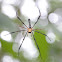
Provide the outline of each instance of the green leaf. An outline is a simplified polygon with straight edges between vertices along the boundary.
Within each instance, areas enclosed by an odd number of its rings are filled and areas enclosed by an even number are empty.
[[[41,52],[42,59],[43,61],[44,62],[48,59],[48,55],[49,47],[48,48],[49,45],[46,41],[45,36],[39,33],[35,32],[34,31],[34,35],[37,43],[40,49],[40,51],[39,56]],[[38,31],[41,32],[44,34],[44,31]]]

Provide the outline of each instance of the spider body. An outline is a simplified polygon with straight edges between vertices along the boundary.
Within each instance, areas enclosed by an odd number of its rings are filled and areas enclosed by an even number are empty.
[[[32,32],[32,28],[27,28],[28,31],[26,32],[31,33]]]
[[[30,33],[32,32],[31,23],[29,18],[28,20],[29,24],[29,28],[27,28],[27,32]]]

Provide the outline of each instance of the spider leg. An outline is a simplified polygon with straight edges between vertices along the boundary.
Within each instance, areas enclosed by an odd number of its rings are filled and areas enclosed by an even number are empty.
[[[16,14],[17,17],[22,23],[24,25],[28,28],[25,24],[20,18],[18,15],[17,11]]]
[[[22,31],[27,31],[25,30],[21,30],[17,31],[11,32],[5,35],[5,36],[11,34]]]
[[[34,32],[36,32],[48,37],[49,40],[51,41],[51,40],[47,35],[37,31]]]
[[[39,11],[39,15],[40,14],[37,19],[37,20],[34,24],[32,28],[34,27],[40,18],[41,17],[41,13],[38,7],[37,5],[37,7]]]
[[[33,37],[38,49],[40,54],[41,59],[42,59],[39,47],[34,36],[33,31],[32,33]]]
[[[19,51],[22,45],[25,38],[27,34],[27,31],[23,39],[21,44],[18,49],[18,57],[19,55]]]
[[[26,29],[25,27],[19,26],[20,27]]]

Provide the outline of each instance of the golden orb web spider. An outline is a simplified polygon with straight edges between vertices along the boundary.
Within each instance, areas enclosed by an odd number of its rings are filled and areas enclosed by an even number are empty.
[[[37,19],[37,20],[31,28],[31,23],[30,19],[28,19],[29,25],[29,27],[27,27],[23,21],[22,21],[18,15],[17,11],[16,14],[16,15],[19,20],[19,22],[20,20],[22,24],[26,26],[24,27],[20,27],[22,28],[28,29],[26,30],[21,30],[9,33],[11,34],[16,32],[25,31],[26,31],[26,32],[23,39],[21,44],[18,49],[18,57],[19,55],[19,51],[22,45],[25,38],[27,34],[28,33],[32,33],[34,40],[36,44],[39,51],[41,57],[41,55],[40,50],[35,38],[33,32],[34,31],[43,35],[48,37],[49,41],[50,39],[47,35],[42,33],[38,31],[35,30],[42,30],[40,29],[33,29],[33,28],[37,23],[41,16],[41,13],[38,7],[37,7],[39,11],[39,15]],[[25,27],[26,27],[27,28],[25,28]]]

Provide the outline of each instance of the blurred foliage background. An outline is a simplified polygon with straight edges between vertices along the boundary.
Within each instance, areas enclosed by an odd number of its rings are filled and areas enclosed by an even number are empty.
[[[44,1],[40,0],[0,0],[0,62],[62,62],[62,0],[42,0]],[[9,32],[13,32],[18,31],[24,29],[20,27],[22,26],[25,27],[17,18],[16,15],[16,11],[17,11],[19,16],[26,25],[28,26],[28,19],[31,19],[31,22],[32,26],[33,26],[37,19],[39,15],[39,11],[40,9],[41,15],[41,16],[38,22],[33,29],[43,29],[41,30],[36,30],[43,33],[47,35],[48,36],[45,36],[41,34],[34,31],[34,36],[39,47],[40,51],[40,54],[39,52],[36,44],[34,40],[33,36],[32,36],[29,34],[27,35],[21,48],[19,53],[19,57],[18,54],[18,49],[21,43],[22,39],[24,36],[26,32],[24,31],[23,33],[22,31],[6,35],[8,31]],[[38,5],[39,9],[38,8],[34,8],[37,7]],[[49,36],[50,40],[48,38]],[[40,55],[41,53],[41,57]]]

